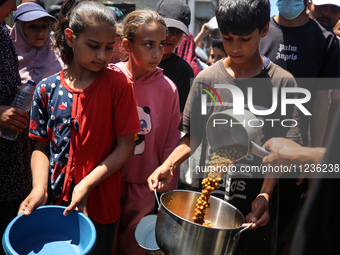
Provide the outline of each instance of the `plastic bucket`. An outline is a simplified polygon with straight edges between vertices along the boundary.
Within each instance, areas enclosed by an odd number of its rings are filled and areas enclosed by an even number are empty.
[[[60,206],[43,206],[36,209],[28,216],[21,214],[12,220],[5,230],[2,240],[2,244],[5,252],[9,255],[20,255],[25,254],[29,255],[33,254],[46,255],[54,254],[71,255],[89,254],[94,247],[96,239],[96,230],[91,220],[82,213],[75,211],[64,217],[63,212],[66,207]]]
[[[142,219],[137,226],[135,230],[135,238],[140,247],[142,247],[147,253],[148,254],[163,254],[161,250],[160,250],[156,241],[155,230],[157,215],[155,214],[151,214],[153,215],[148,215],[142,218]]]

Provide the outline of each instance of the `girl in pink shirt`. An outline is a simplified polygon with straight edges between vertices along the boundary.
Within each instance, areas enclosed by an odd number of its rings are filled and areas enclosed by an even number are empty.
[[[167,157],[175,147],[180,137],[178,127],[180,120],[180,113],[178,92],[176,86],[170,79],[163,75],[162,69],[157,67],[162,58],[166,36],[166,26],[163,20],[156,12],[148,10],[139,10],[129,14],[125,19],[122,44],[129,57],[128,61],[115,64],[133,83],[137,109],[140,121],[141,130],[135,143],[135,152],[124,165],[121,172],[122,184],[121,200],[122,212],[117,239],[118,245],[117,254],[124,255],[132,255],[145,254],[144,250],[135,241],[134,232],[137,225],[142,218],[148,214],[154,213],[155,207],[155,195],[148,189],[147,178]],[[177,175],[170,185],[172,189],[176,188],[178,177]]]

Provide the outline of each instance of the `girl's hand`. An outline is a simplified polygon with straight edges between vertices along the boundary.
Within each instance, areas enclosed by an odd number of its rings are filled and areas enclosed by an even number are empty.
[[[88,196],[90,190],[89,189],[84,183],[82,180],[78,185],[76,185],[73,191],[72,197],[71,204],[65,209],[63,214],[66,216],[70,214],[75,210],[76,210],[83,213],[87,216],[88,216],[87,208]]]
[[[21,204],[19,208],[18,215],[22,213],[27,216],[28,215],[30,215],[33,210],[34,209],[40,206],[41,206],[45,205],[48,197],[48,195],[44,188],[36,187],[37,188],[33,188],[29,195],[27,197]]]
[[[252,212],[249,213],[246,217],[246,221],[249,222],[254,222],[254,223],[250,229],[254,229],[267,224],[270,218],[269,214],[268,205],[269,196],[264,193],[260,193],[252,203]],[[251,223],[244,223],[241,227],[245,227],[249,225]]]
[[[11,129],[15,131],[21,132],[22,131],[26,128],[27,124],[28,117],[29,117],[28,113],[20,109],[9,106],[2,105],[1,107],[0,105],[0,126],[6,128]]]
[[[167,166],[163,165],[159,166],[149,177],[147,181],[149,186],[150,191],[154,191],[155,188],[159,192],[164,192],[168,190],[168,185],[171,181],[173,177],[174,166]]]

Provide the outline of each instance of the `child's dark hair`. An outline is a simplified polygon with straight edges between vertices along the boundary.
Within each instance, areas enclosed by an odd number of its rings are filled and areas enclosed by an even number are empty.
[[[71,0],[65,2],[68,2],[66,6],[62,6],[56,26],[55,34],[56,44],[60,51],[61,57],[65,64],[70,65],[73,59],[73,50],[68,45],[65,38],[64,32],[66,28],[70,28],[73,32],[74,36],[77,36],[86,30],[87,26],[95,24],[100,24],[104,23],[115,27],[116,22],[112,14],[108,8],[99,1],[91,1]]]
[[[81,0],[65,0],[61,5],[61,7],[58,15],[58,19],[55,23],[53,27],[53,29],[56,38],[65,36],[64,35],[64,30],[69,27],[68,26],[69,20],[69,16],[72,10]],[[60,47],[60,45],[58,45],[58,40],[56,43],[57,48],[58,47]]]
[[[134,11],[127,15],[124,21],[123,38],[127,38],[129,41],[133,41],[134,38],[137,32],[139,27],[141,26],[150,24],[154,22],[162,24],[166,29],[166,25],[162,17],[156,12],[152,10],[148,10],[144,9],[146,10],[138,10]]]
[[[222,34],[226,34],[231,33],[235,35],[244,35],[252,33],[255,29],[259,28],[260,33],[270,20],[270,4],[269,0],[219,0],[217,4],[215,13],[219,29]]]
[[[226,53],[225,48],[224,50],[223,42],[215,42],[217,43],[213,43],[211,47],[214,48],[216,47],[217,48],[221,50],[225,53]]]

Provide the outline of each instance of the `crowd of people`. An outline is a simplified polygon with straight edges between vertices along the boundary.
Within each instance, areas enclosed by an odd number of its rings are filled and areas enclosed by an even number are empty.
[[[49,204],[65,205],[65,217],[77,209],[89,216],[96,228],[97,240],[92,254],[145,255],[145,250],[139,246],[134,237],[135,228],[144,216],[155,213],[156,207],[154,190],[160,193],[182,187],[201,192],[201,185],[195,186],[180,177],[180,172],[190,176],[196,166],[183,164],[196,153],[195,165],[207,166],[213,153],[208,139],[206,123],[213,113],[235,108],[235,93],[220,84],[227,84],[245,96],[242,109],[254,112],[263,124],[260,145],[271,153],[263,158],[250,154],[233,164],[239,170],[241,166],[294,166],[323,164],[332,167],[339,166],[339,157],[336,145],[338,140],[340,92],[340,4],[338,0],[277,0],[279,14],[270,18],[270,0],[218,0],[214,17],[204,25],[195,37],[189,30],[191,10],[183,0],[159,0],[154,10],[146,9],[132,11],[125,16],[118,8],[104,5],[100,0],[68,0],[60,1],[46,10],[43,1],[25,0],[17,7],[15,0],[0,0],[0,127],[21,132],[16,140],[10,141],[0,137],[0,235],[17,214],[30,215],[35,208]],[[290,173],[246,173],[238,171],[232,173],[224,172],[220,188],[212,194],[232,204],[242,212],[246,220],[242,227],[252,226],[240,235],[236,254],[282,255],[293,254],[334,254],[336,243],[330,244],[325,237],[324,246],[315,248],[324,225],[311,229],[319,218],[315,212],[320,212],[325,221],[334,219],[336,211],[332,208],[329,213],[322,211],[336,196],[326,189],[337,185],[337,179],[327,180],[327,174],[295,176]],[[29,113],[10,106],[18,88],[29,80],[37,83]],[[14,10],[14,25],[10,28],[5,22],[5,18]],[[203,173],[195,177],[202,179],[206,177]],[[296,124],[286,125],[287,120]]]

